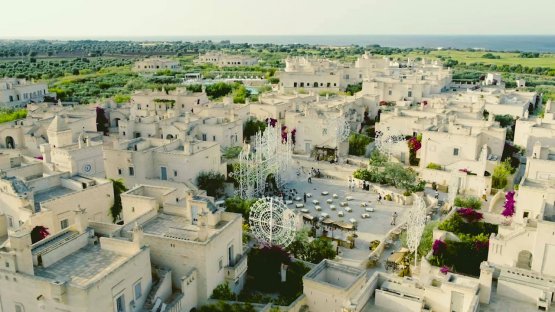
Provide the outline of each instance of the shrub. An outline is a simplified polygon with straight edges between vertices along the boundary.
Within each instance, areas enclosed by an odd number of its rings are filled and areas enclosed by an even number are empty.
[[[492,187],[497,189],[501,189],[505,188],[508,183],[508,178],[511,174],[512,171],[513,173],[513,168],[510,163],[510,160],[506,159],[508,160],[506,160],[495,167],[492,176]]]
[[[429,163],[426,168],[431,169],[438,170],[442,170],[442,166],[438,164],[434,163]]]
[[[188,91],[195,92],[195,93],[202,92],[202,85],[200,84],[192,84],[187,86],[186,87],[186,88]]]
[[[223,192],[224,188],[225,176],[218,172],[212,171],[207,172],[200,172],[197,178],[197,184],[199,188],[205,190],[208,196],[217,197],[221,196],[225,193]]]
[[[40,225],[34,227],[31,232],[31,240],[33,244],[47,237],[50,233],[47,227],[45,227]]]
[[[231,290],[227,282],[224,282],[216,287],[213,291],[212,295],[211,296],[212,299],[226,300],[231,301],[236,299],[235,295]]]
[[[471,208],[461,208],[457,210],[458,214],[469,223],[475,222],[479,221],[483,219],[483,214]]]
[[[362,169],[357,169],[353,174],[353,176],[354,178],[366,181],[371,181],[372,177],[371,172],[366,169],[360,168]]]
[[[392,196],[390,194],[386,194],[384,198],[384,199],[388,201],[392,201]]]
[[[25,118],[27,115],[27,110],[25,109],[20,109],[16,110],[10,109],[3,109],[5,110],[0,110],[0,123],[2,123]]]
[[[370,137],[367,136],[363,134],[352,134],[349,138],[349,154],[352,155],[359,156],[363,156],[366,152],[366,148],[371,141]]]
[[[472,196],[465,197],[457,196],[455,199],[454,204],[456,207],[467,208],[471,208],[477,210],[481,209],[482,203],[480,199],[476,197]]]

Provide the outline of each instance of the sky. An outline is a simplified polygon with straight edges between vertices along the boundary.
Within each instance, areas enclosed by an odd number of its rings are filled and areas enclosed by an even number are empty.
[[[555,35],[555,0],[466,0],[462,1],[448,0],[266,0],[50,0],[7,0],[0,5],[0,38],[90,38],[164,36],[259,35],[386,35],[394,34],[449,35],[527,34]]]

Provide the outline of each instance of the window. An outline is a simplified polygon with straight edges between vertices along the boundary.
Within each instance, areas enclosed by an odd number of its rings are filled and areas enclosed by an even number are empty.
[[[129,170],[129,176],[134,176],[134,167],[130,167],[128,168]]]
[[[408,91],[408,96],[409,98],[412,97],[412,91]]]
[[[234,264],[234,249],[233,245],[229,245],[231,246],[228,246],[228,264],[229,266],[233,266]]]
[[[118,168],[118,175],[121,175],[122,173],[122,169],[120,168]]]
[[[388,96],[389,94],[391,97],[392,93],[392,90],[389,90],[388,92]]]
[[[125,312],[125,306],[124,295],[122,294],[116,298],[115,301],[115,312]]]
[[[294,82],[293,84],[293,88],[294,86],[296,89],[297,85],[297,82]]]
[[[8,222],[8,226],[9,228],[13,228],[14,226],[14,222],[13,217],[9,216],[7,216]]]
[[[20,303],[16,303],[15,306],[15,312],[24,312],[25,310],[22,304]]]
[[[327,128],[323,128],[322,131],[322,135],[327,135]]]
[[[68,227],[69,227],[69,221],[68,219],[64,219],[60,221],[60,225],[62,230]]]
[[[213,136],[213,141],[216,141],[216,136]]]
[[[173,170],[173,173],[174,177],[177,177],[178,173],[177,174],[177,170]]]
[[[453,150],[453,154],[454,156],[458,156],[459,154],[459,148],[454,148]]]
[[[205,141],[207,140],[207,135],[206,134],[202,134],[202,140]]]
[[[142,297],[142,292],[141,281],[139,280],[134,286],[134,296],[135,300],[137,300]]]
[[[220,258],[218,264],[219,272],[223,267],[223,260],[224,259]]]
[[[524,212],[523,214],[523,218],[528,218],[529,214],[529,212]]]

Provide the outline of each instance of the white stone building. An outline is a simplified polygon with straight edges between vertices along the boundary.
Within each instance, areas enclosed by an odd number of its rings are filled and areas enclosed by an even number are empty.
[[[47,85],[44,83],[38,83],[30,82],[24,79],[8,78],[0,78],[0,107],[5,108],[22,107],[31,102],[41,102],[44,98],[44,96],[55,96],[55,94],[49,93]]]
[[[246,55],[237,55],[227,54],[220,52],[207,52],[206,54],[200,55],[196,62],[201,64],[205,63],[212,64],[216,65],[220,67],[226,67],[249,66],[253,66],[258,64],[258,58]]]
[[[178,61],[160,57],[150,57],[152,58],[147,58],[140,61],[136,61],[133,67],[133,71],[140,72],[151,73],[155,73],[162,70],[179,71],[181,67]]]
[[[149,248],[142,245],[140,230],[134,231],[132,241],[104,237],[99,240],[94,236],[94,232],[88,226],[86,215],[80,211],[74,212],[73,223],[62,231],[48,236],[32,244],[30,232],[26,227],[13,232],[7,228],[5,218],[0,218],[0,272],[0,311],[114,311],[118,312],[131,311],[140,311],[152,285]]]
[[[527,156],[533,156],[533,149],[535,142],[539,142],[544,146],[555,146],[555,108],[551,100],[546,103],[543,118],[531,117],[517,119],[516,123],[514,139],[514,143],[519,146],[525,148]]]
[[[219,143],[178,139],[172,140],[148,138],[138,138],[119,142],[114,140],[114,147],[104,147],[104,161],[105,171],[108,178],[117,179],[122,178],[129,187],[139,183],[152,184],[148,181],[165,181],[178,183],[195,184],[199,173],[212,171],[227,174],[226,163],[221,160],[221,153]]]
[[[171,269],[173,287],[182,291],[186,299],[180,311],[188,311],[205,303],[219,284],[227,282],[232,290],[238,293],[243,287],[247,266],[247,258],[242,241],[242,217],[238,214],[225,212],[215,206],[212,198],[195,195],[180,189],[140,185],[122,194],[124,226],[121,230],[122,235],[131,238],[137,223],[144,231],[143,242],[150,247],[152,263],[157,266]]]

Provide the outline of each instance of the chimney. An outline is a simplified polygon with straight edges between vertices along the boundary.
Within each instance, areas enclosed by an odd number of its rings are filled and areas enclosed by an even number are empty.
[[[30,231],[25,228],[21,228],[9,234],[10,246],[15,251],[16,257],[16,271],[22,273],[30,275],[34,275],[33,259],[31,251],[31,247],[32,243],[31,238]]]
[[[144,245],[144,234],[143,230],[141,226],[140,227],[136,221],[133,230],[133,242],[136,246],[137,248],[141,249]]]
[[[89,225],[88,219],[86,213],[86,209],[82,208],[81,209],[79,205],[77,210],[73,211],[75,212],[75,221],[74,226],[75,230],[79,232],[80,233],[85,233]]]

